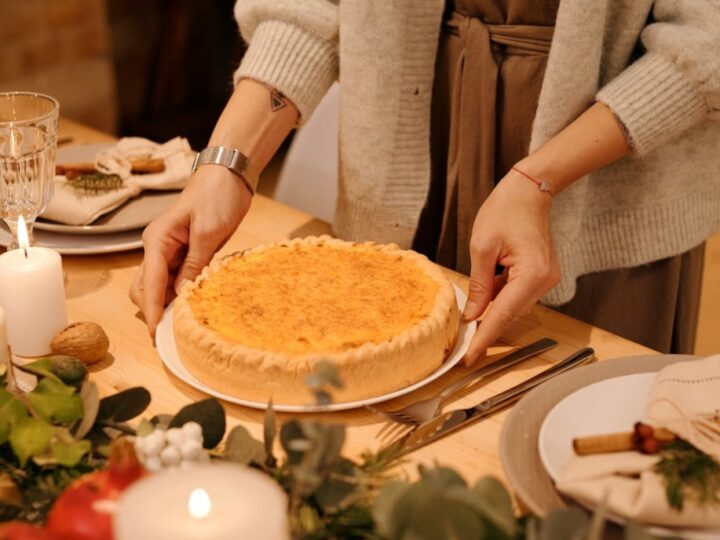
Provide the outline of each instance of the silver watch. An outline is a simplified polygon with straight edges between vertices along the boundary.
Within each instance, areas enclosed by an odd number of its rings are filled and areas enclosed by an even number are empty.
[[[220,146],[214,146],[205,148],[197,154],[192,166],[192,172],[194,173],[200,165],[211,164],[223,166],[227,168],[238,176],[246,185],[253,195],[255,193],[258,182],[258,177],[253,168],[249,162],[249,158],[237,149]]]

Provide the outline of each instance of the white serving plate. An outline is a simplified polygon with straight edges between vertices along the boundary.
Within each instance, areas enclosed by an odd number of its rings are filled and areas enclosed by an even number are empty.
[[[440,368],[425,378],[409,386],[393,392],[357,401],[336,403],[324,406],[312,404],[306,405],[291,405],[279,403],[273,403],[274,409],[281,412],[303,413],[312,412],[327,412],[347,410],[375,404],[403,396],[428,384],[442,376],[460,362],[469,345],[477,324],[473,322],[469,324],[461,323],[455,348],[449,357]],[[263,409],[267,408],[267,403],[244,399],[239,396],[234,396],[218,391],[195,378],[184,366],[177,352],[174,338],[172,308],[172,303],[166,309],[157,329],[156,336],[156,344],[157,350],[165,366],[178,378],[197,389],[205,393],[225,401],[257,409]],[[456,297],[461,313],[467,298],[464,292],[455,286]]]
[[[556,482],[573,456],[572,442],[574,438],[609,433],[632,431],[635,422],[642,420],[649,394],[657,372],[647,372],[620,376],[603,380],[584,387],[572,393],[557,403],[548,414],[541,426],[538,437],[538,448],[541,460],[549,476]],[[660,536],[670,536],[692,540],[717,540],[720,536],[720,529],[692,529],[657,527],[650,524],[642,524],[648,527],[649,533]],[[624,519],[609,513],[608,519],[620,524],[624,523]]]

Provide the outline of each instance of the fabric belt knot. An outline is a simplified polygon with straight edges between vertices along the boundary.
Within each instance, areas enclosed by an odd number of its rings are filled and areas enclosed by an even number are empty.
[[[448,144],[447,193],[456,194],[459,214],[466,207],[478,208],[487,197],[494,184],[495,169],[496,125],[494,121],[479,121],[484,110],[495,114],[498,85],[499,66],[493,49],[501,49],[505,56],[518,55],[547,55],[550,48],[554,27],[548,26],[485,23],[479,18],[464,15],[454,11],[444,21],[443,31],[450,32],[461,39],[462,51],[454,71],[453,98],[453,116],[459,119],[456,129],[451,130]],[[458,231],[456,242],[458,260],[456,266],[460,268],[469,268],[469,232]],[[445,236],[450,228],[446,220],[442,225],[439,246],[445,245]],[[446,218],[451,214],[447,211],[453,203],[453,197],[445,196],[445,214]],[[478,175],[491,180],[483,182],[479,180]]]

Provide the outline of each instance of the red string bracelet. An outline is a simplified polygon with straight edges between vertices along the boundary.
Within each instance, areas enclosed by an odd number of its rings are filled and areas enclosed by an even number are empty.
[[[548,193],[551,197],[554,195],[553,190],[553,186],[549,181],[535,178],[518,169],[517,167],[513,166],[512,169],[528,179],[537,185],[539,190],[542,192]]]

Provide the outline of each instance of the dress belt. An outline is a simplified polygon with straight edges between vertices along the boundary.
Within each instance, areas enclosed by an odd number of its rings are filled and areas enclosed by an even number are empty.
[[[463,215],[463,209],[472,208],[477,209],[489,194],[495,181],[496,103],[499,67],[493,52],[493,47],[504,46],[504,55],[547,54],[550,48],[554,27],[548,26],[501,24],[487,24],[478,18],[464,15],[454,11],[444,21],[443,31],[456,35],[462,42],[462,51],[454,69],[454,78],[451,116],[457,120],[457,125],[451,127],[448,144],[447,180],[444,219],[441,231],[440,246],[445,245],[444,237],[453,226],[446,221],[458,215],[448,211],[456,197],[459,215]],[[469,233],[457,231],[457,257],[464,259],[468,258]],[[455,261],[461,268],[470,265],[468,259]]]

